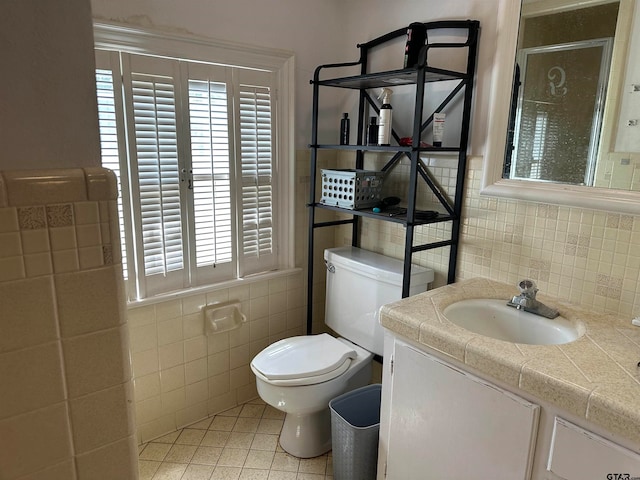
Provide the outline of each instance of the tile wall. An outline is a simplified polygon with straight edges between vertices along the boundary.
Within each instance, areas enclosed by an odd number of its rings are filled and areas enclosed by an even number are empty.
[[[92,480],[137,477],[137,460],[132,387],[118,237],[115,197],[115,178],[108,170],[92,169],[0,172],[0,364],[0,476],[5,480]]]
[[[640,220],[636,216],[578,208],[481,196],[482,158],[474,156],[470,161],[467,175],[460,249],[457,272],[457,279],[483,277],[515,284],[522,278],[533,278],[541,291],[592,309],[598,312],[617,314],[630,319],[640,314]],[[362,247],[402,259],[404,248],[404,227],[391,223],[364,220],[361,240]],[[414,261],[434,269],[437,276],[431,288],[446,284],[449,248],[441,248],[414,255]],[[445,189],[452,192],[455,167],[442,160],[432,160],[433,171]],[[417,229],[416,242],[441,239],[448,234],[447,225],[441,224]],[[401,195],[404,175],[402,165],[390,180],[388,194]],[[336,243],[340,245],[351,243],[350,229],[341,227],[336,229]],[[430,196],[422,192],[421,200],[423,207]],[[370,164],[375,167],[377,160]]]
[[[139,442],[146,442],[211,415],[236,406],[257,397],[255,377],[250,368],[250,359],[270,344],[285,337],[303,334],[304,306],[303,273],[298,269],[265,280],[249,281],[237,286],[217,289],[151,304],[131,305],[128,310],[136,405],[136,414]],[[238,300],[247,321],[238,329],[206,336],[201,306]]]

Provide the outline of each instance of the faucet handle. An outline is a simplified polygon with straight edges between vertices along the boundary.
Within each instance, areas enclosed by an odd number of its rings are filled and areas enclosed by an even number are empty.
[[[518,287],[521,294],[527,297],[535,298],[538,289],[535,283],[531,280],[527,279],[523,279],[518,283]]]

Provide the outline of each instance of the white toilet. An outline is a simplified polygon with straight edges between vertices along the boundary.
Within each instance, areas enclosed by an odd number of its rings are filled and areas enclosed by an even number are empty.
[[[286,413],[280,440],[281,447],[291,455],[302,458],[316,457],[331,449],[331,425],[328,404],[330,400],[348,391],[367,385],[371,379],[371,363],[373,354],[383,356],[383,330],[378,320],[379,306],[401,299],[403,262],[355,247],[343,247],[325,250],[324,256],[327,269],[325,323],[343,338],[335,338],[327,334],[292,337],[274,343],[255,356],[251,363],[251,367],[256,376],[258,394],[266,403]],[[435,275],[432,270],[413,264],[410,295],[425,291]]]

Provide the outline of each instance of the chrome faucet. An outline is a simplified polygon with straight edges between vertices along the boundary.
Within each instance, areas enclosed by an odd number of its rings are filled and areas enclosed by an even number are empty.
[[[521,295],[513,296],[511,300],[506,304],[519,310],[521,309],[525,311],[552,319],[558,316],[559,312],[555,309],[551,308],[536,300],[536,296],[538,289],[535,283],[531,280],[526,279],[521,281],[517,284]]]

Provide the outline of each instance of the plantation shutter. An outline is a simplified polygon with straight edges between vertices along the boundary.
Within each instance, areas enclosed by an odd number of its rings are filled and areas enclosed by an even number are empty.
[[[140,253],[137,268],[145,274],[141,279],[143,295],[182,287],[186,281],[185,264],[185,250],[183,246],[183,209],[181,201],[180,171],[181,167],[179,159],[177,110],[179,106],[179,92],[174,81],[178,76],[178,62],[123,54],[123,64],[131,63],[129,69],[125,69],[124,81],[127,106],[129,142],[129,154],[131,158],[133,191],[134,220],[138,234],[136,243]]]
[[[206,65],[185,64],[183,70],[186,70],[188,89],[189,127],[190,132],[192,183],[191,187],[193,216],[190,225],[195,244],[192,254],[192,264],[195,268],[196,283],[234,278],[236,273],[234,265],[236,257],[235,236],[235,209],[232,200],[233,172],[231,168],[232,136],[233,130],[230,126],[231,110],[227,80],[228,69]]]
[[[273,134],[274,111],[272,107],[273,101],[272,75],[265,72],[240,71],[238,75],[239,79],[238,93],[240,142],[241,206],[241,247],[243,255],[241,267],[243,274],[247,274],[274,268],[276,260],[274,240],[274,198],[273,183],[275,152]]]
[[[117,186],[118,191],[117,206],[121,244],[111,246],[115,249],[121,247],[123,272],[124,280],[128,279],[127,256],[127,249],[125,239],[125,214],[123,206],[128,195],[126,184],[126,160],[121,165],[120,158],[126,159],[126,150],[124,135],[123,115],[121,101],[121,77],[119,65],[119,55],[114,52],[96,51],[96,82],[102,166],[113,171],[118,179]]]

